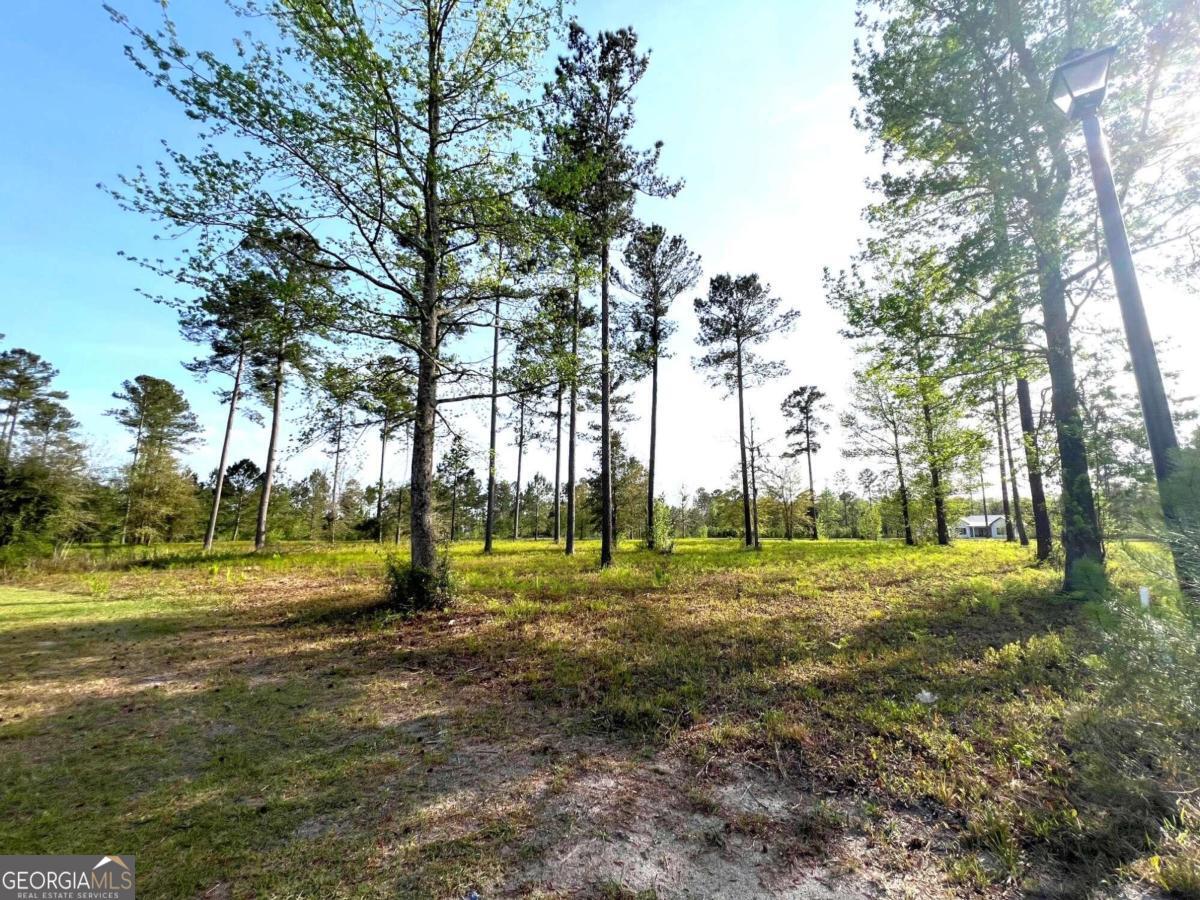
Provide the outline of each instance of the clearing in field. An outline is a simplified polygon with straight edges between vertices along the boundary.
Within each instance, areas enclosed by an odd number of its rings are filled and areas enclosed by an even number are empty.
[[[571,560],[547,542],[503,545],[489,558],[469,544],[455,547],[458,599],[448,611],[406,619],[381,610],[383,554],[371,546],[295,546],[261,557],[235,547],[204,559],[189,547],[68,573],[31,575],[0,589],[0,846],[30,852],[133,852],[145,897],[800,897],[1001,894],[1077,895],[1139,880],[1185,892],[1200,887],[1186,797],[1173,792],[1195,776],[1186,722],[1139,723],[1136,698],[1118,696],[1097,610],[1053,595],[1059,577],[1010,544],[909,548],[886,542],[772,542],[758,555],[717,540],[689,540],[668,555],[623,550],[614,569],[596,571],[593,545]]]

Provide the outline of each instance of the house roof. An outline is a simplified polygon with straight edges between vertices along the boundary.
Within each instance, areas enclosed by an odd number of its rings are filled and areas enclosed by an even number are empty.
[[[998,515],[985,517],[982,515],[971,515],[969,516],[961,517],[959,521],[971,527],[986,527],[994,524],[1000,521],[1002,517]]]

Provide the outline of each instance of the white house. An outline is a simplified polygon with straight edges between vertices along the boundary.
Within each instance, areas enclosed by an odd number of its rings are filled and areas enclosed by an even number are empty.
[[[971,515],[959,519],[958,526],[958,538],[1002,538],[1006,537],[1003,516],[995,516]]]

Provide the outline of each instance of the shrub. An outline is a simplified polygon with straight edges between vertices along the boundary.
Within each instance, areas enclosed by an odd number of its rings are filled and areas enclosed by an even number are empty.
[[[662,553],[671,553],[674,548],[674,543],[671,522],[672,513],[669,507],[661,500],[656,500],[654,506],[653,548]]]
[[[406,615],[425,611],[443,609],[451,603],[453,592],[448,562],[443,560],[433,571],[415,566],[404,560],[391,555],[386,562],[387,604],[391,609]]]
[[[880,540],[882,533],[882,520],[879,508],[876,504],[870,503],[864,508],[859,521],[859,530],[862,538],[869,540]]]

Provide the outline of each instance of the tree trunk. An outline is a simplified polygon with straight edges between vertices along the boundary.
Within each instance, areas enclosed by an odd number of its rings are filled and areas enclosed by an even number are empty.
[[[616,498],[615,490],[612,495],[612,499],[610,520],[611,532],[613,536],[613,543],[614,551],[619,541],[618,516],[618,508]]]
[[[410,549],[413,568],[426,573],[435,573],[437,563],[432,494],[434,445],[436,421],[436,365],[433,355],[437,352],[436,319],[429,314],[423,330],[422,341],[423,352],[420,356],[412,447],[412,464],[410,480]],[[435,289],[431,269],[428,290]]]
[[[560,542],[561,536],[561,445],[563,392],[563,385],[559,381],[556,398],[555,429],[555,467],[553,517],[553,540],[556,544]]]
[[[455,481],[452,490],[451,510],[449,536],[450,543],[456,540],[456,528],[457,490],[457,476],[455,476]]]
[[[757,550],[761,549],[757,500],[756,462],[757,448],[754,437],[754,423],[752,418],[751,429],[750,464],[752,521],[753,531],[753,547]]]
[[[403,488],[397,487],[396,490],[396,538],[395,543],[397,547],[400,546],[400,524],[403,520],[402,516],[404,509],[404,493]]]
[[[1047,355],[1052,388],[1052,402],[1061,468],[1063,519],[1062,538],[1065,556],[1064,591],[1081,586],[1075,572],[1081,563],[1090,563],[1103,570],[1104,554],[1089,472],[1073,362],[1073,352],[1063,283],[1057,253],[1051,256],[1040,250],[1036,258],[1047,345]]]
[[[949,546],[950,540],[946,515],[945,500],[942,484],[942,474],[936,450],[931,408],[928,402],[922,398],[922,410],[931,480],[935,512],[937,539],[938,545]]]
[[[255,545],[256,552],[265,549],[270,496],[276,467],[276,453],[282,418],[282,401],[285,365],[282,346],[275,362],[271,428],[266,462],[263,478],[263,488],[260,498],[256,524]]]
[[[1025,525],[1018,484],[1017,470],[1012,449],[1009,421],[1009,407],[1006,384],[1001,380],[1000,389],[1000,396],[1003,438],[1008,465],[1008,469],[1013,502],[1015,524],[1021,546],[1029,546],[1029,540]]]
[[[416,400],[413,422],[413,467],[409,477],[409,490],[412,494],[409,510],[409,551],[413,569],[432,575],[438,568],[437,536],[433,528],[433,446],[436,435],[438,407],[438,359],[440,344],[440,316],[438,302],[438,278],[443,248],[442,223],[442,196],[439,183],[441,162],[437,153],[442,142],[442,79],[440,73],[443,19],[439,15],[427,17],[425,116],[426,148],[422,197],[426,206],[421,250],[420,351],[416,373]]]
[[[521,489],[523,454],[525,443],[525,397],[520,397],[519,402],[519,422],[517,447],[518,455],[514,499],[513,530],[512,540],[519,540],[519,531],[521,500]]]
[[[336,540],[336,529],[339,511],[338,504],[338,489],[340,474],[340,467],[342,451],[342,433],[343,429],[342,418],[343,414],[339,406],[339,421],[337,427],[337,435],[335,445],[335,462],[331,490],[330,525],[329,541],[333,544]]]
[[[743,375],[741,346],[739,341],[736,352],[736,384],[738,399],[739,427],[739,442],[742,488],[743,510],[744,542],[745,546],[754,547],[754,538],[751,511],[751,501],[746,447],[745,424],[743,389]]]
[[[496,468],[497,444],[498,391],[498,361],[500,342],[500,297],[495,300],[493,332],[493,353],[491,377],[491,396],[487,494],[484,533],[484,553],[491,553],[493,549],[493,534],[495,518]]]
[[[127,486],[127,502],[122,527],[120,543],[124,545],[127,540],[128,525],[131,514],[133,494],[133,480],[140,453],[142,433],[145,413],[143,408],[139,413],[139,422],[135,437],[135,445],[133,450],[129,473],[129,482]]]
[[[650,549],[655,549],[655,493],[654,489],[656,465],[656,441],[658,382],[658,352],[657,339],[658,325],[656,315],[653,327],[655,338],[653,349],[650,425],[650,440],[647,475],[647,521],[646,546]]]
[[[1037,561],[1047,561],[1050,557],[1053,543],[1047,502],[1045,497],[1036,427],[1034,421],[1029,383],[1026,379],[1018,377],[1016,389],[1023,441],[1026,457],[1027,479],[1029,483],[1033,513]]]
[[[574,555],[576,526],[576,440],[578,401],[578,371],[579,367],[578,350],[580,303],[579,275],[577,270],[574,277],[574,290],[572,320],[571,351],[574,367],[569,392],[568,453],[568,468],[565,555]]]
[[[998,387],[993,383],[993,401],[996,424],[996,434],[1000,482],[1002,494],[1002,506],[1005,522],[1005,528],[1006,542],[1015,542],[1016,538],[1009,498],[1008,484],[1004,444],[1004,433]]]
[[[609,256],[609,245],[606,240],[601,247],[601,272],[600,276],[601,302],[601,446],[600,484],[601,494],[601,542],[600,565],[606,567],[611,565],[613,558],[614,524],[611,459],[611,419],[610,398],[611,392],[610,341]]]
[[[235,522],[232,534],[232,541],[236,542],[237,540],[240,528],[240,521],[244,496],[244,492],[238,492],[237,501],[235,509]]]
[[[812,464],[811,433],[806,423],[806,456],[809,485],[809,511],[812,529],[811,540],[819,540],[819,535],[817,526],[818,514]]]
[[[912,527],[909,495],[905,478],[898,433],[893,432],[893,451],[896,465],[903,523],[905,544],[910,547],[916,545]]]
[[[211,551],[214,542],[229,447],[244,365],[245,349],[243,344],[239,349],[229,407],[218,467],[212,507],[203,546],[205,551]]]
[[[441,222],[439,174],[441,164],[438,154],[442,138],[440,127],[441,98],[440,57],[442,21],[440,15],[428,17],[426,111],[426,135],[428,142],[424,164],[423,200],[424,210],[420,311],[421,332],[412,447],[410,522],[410,545],[411,567],[421,573],[434,574],[437,569],[436,539],[433,508],[434,452],[437,406],[437,386],[440,339],[439,291],[438,281],[443,240]],[[413,598],[422,602],[427,598]]]
[[[381,427],[381,451],[380,466],[377,490],[376,518],[377,540],[382,545],[384,538],[383,522],[384,488],[385,466],[389,425],[386,421]]]
[[[6,423],[4,431],[4,445],[3,458],[6,463],[10,460],[11,450],[15,437],[15,433],[21,405],[19,401],[15,401],[8,413],[8,420]]]

